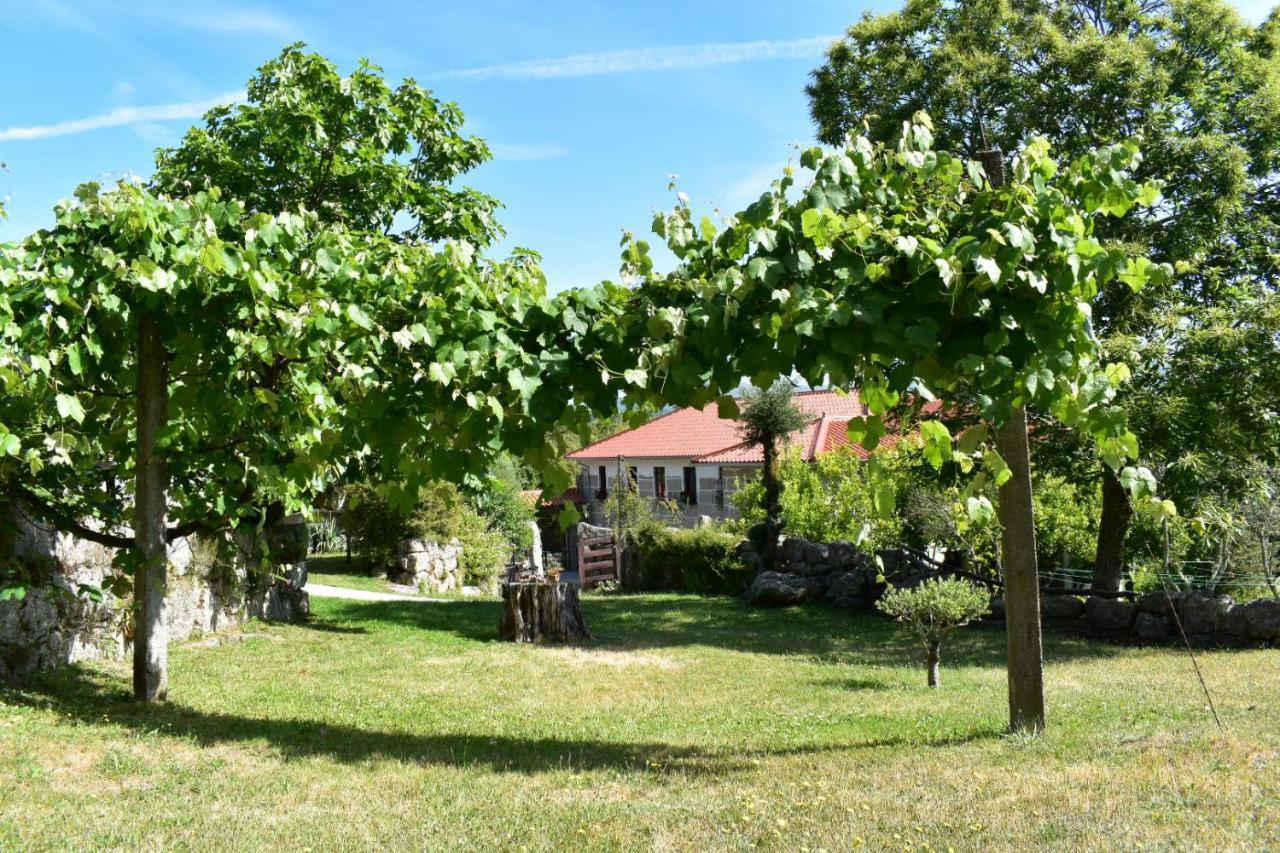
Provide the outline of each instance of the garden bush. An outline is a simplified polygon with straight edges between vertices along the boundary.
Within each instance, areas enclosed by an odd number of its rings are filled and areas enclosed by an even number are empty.
[[[872,494],[863,459],[850,448],[839,448],[820,457],[816,463],[806,462],[794,446],[785,452],[779,464],[779,475],[784,487],[780,499],[785,534],[821,542],[850,541],[871,554],[877,549],[900,544],[902,529],[901,519],[897,517],[883,518],[873,507]],[[757,478],[743,483],[732,499],[740,514],[740,525],[745,529],[763,521],[763,485]],[[897,461],[891,452],[884,452],[885,465],[892,470]]]
[[[535,518],[533,507],[520,493],[521,489],[519,482],[503,477],[492,476],[487,478],[483,487],[477,492],[472,501],[476,509],[492,529],[498,532],[504,537],[511,549],[528,549],[532,544],[532,530],[528,523]]]
[[[395,508],[379,488],[369,484],[359,484],[347,487],[346,502],[338,520],[339,527],[351,538],[353,552],[369,560],[374,572],[382,572],[394,566],[401,540],[415,538],[442,543],[457,539],[462,551],[460,561],[466,585],[488,586],[499,573],[514,550],[505,536],[494,528],[469,504],[451,483],[435,482],[422,489],[412,509],[408,513]]]
[[[750,571],[737,559],[736,549],[740,539],[736,534],[714,526],[707,526],[691,529],[675,529],[653,521],[640,525],[635,531],[633,540],[639,560],[638,585],[644,591],[682,591],[706,595],[738,595],[745,591],[752,579]]]

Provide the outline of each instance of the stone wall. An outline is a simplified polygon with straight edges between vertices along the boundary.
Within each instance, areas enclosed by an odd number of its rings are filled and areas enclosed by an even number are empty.
[[[1164,594],[1160,592],[1129,600],[1059,594],[1041,595],[1042,622],[1047,629],[1083,630],[1100,635],[1147,642],[1181,642],[1178,623],[1192,643],[1200,645],[1272,644],[1280,642],[1280,599],[1261,599],[1241,604],[1226,597],[1210,597],[1197,592]],[[789,536],[779,546],[777,571],[760,571],[760,555],[747,539],[740,545],[740,557],[759,572],[742,600],[756,606],[792,606],[808,602],[823,602],[838,609],[870,610],[889,585],[910,588],[939,573],[936,566],[898,551],[881,551],[875,559],[846,542],[817,543]],[[1003,600],[995,597],[988,619],[1003,620]]]
[[[103,586],[110,574],[115,550],[50,529],[18,514],[14,521],[8,556],[46,567],[45,577],[29,588],[24,598],[0,601],[0,678],[13,679],[24,674],[77,661],[124,658],[129,652],[128,632],[130,600],[118,598]],[[305,617],[310,609],[305,587],[305,524],[284,525],[263,537],[254,535],[189,537],[169,544],[169,570],[166,617],[171,641],[179,641],[232,626],[250,617],[291,622]],[[102,601],[96,603],[81,593],[81,584],[104,590]]]
[[[1238,603],[1226,596],[1210,596],[1201,592],[1153,592],[1134,600],[1054,594],[1042,595],[1041,612],[1046,628],[1087,629],[1093,632],[1133,638],[1150,642],[1181,642],[1183,632],[1194,645],[1262,644],[1280,641],[1280,600],[1270,598]],[[1002,614],[1002,603],[997,599],[992,610]]]
[[[408,539],[401,542],[395,565],[388,577],[394,582],[416,587],[424,592],[461,592],[464,585],[464,574],[460,559],[463,551],[459,542],[456,538],[444,544],[420,539]]]

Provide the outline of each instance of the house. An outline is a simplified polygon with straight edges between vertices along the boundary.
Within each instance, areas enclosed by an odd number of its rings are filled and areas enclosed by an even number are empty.
[[[741,480],[757,476],[763,463],[763,448],[744,442],[740,421],[719,418],[716,403],[705,406],[677,409],[658,416],[639,427],[618,433],[567,455],[582,466],[577,489],[588,498],[589,515],[598,518],[601,503],[616,487],[617,478],[625,473],[636,485],[640,496],[679,507],[674,522],[694,523],[701,515],[720,519],[737,515],[731,498]],[[807,462],[839,446],[850,446],[864,456],[862,446],[850,443],[847,426],[851,418],[865,416],[868,410],[855,394],[842,395],[832,391],[797,392],[793,398],[795,406],[812,417],[808,424],[787,438],[787,444],[799,446]]]

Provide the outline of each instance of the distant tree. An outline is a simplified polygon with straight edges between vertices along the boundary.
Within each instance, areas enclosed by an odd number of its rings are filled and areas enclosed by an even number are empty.
[[[932,578],[913,588],[894,588],[886,592],[876,604],[877,609],[889,616],[910,626],[917,634],[925,649],[927,657],[928,687],[936,689],[940,686],[940,656],[942,643],[949,634],[987,612],[992,597],[987,589],[967,581],[950,578]]]
[[[178,147],[158,150],[154,188],[169,195],[184,195],[213,186],[242,203],[249,212],[275,213],[307,208],[323,221],[421,243],[456,238],[484,246],[502,233],[493,215],[499,203],[489,195],[456,184],[460,177],[490,157],[484,140],[462,134],[464,115],[455,103],[440,101],[410,78],[392,90],[376,65],[362,60],[356,71],[343,78],[331,62],[295,43],[264,65],[246,87],[247,104],[217,107],[206,114],[204,125],[190,129]]]
[[[778,474],[780,443],[791,433],[803,427],[811,419],[794,405],[792,384],[783,378],[763,390],[754,390],[747,395],[740,419],[744,426],[742,436],[747,442],[760,445],[763,452],[762,480],[764,488],[763,500],[765,539],[762,555],[764,570],[772,571],[776,566],[777,543],[783,524],[780,500],[781,481]]]
[[[1253,454],[1275,459],[1280,388],[1259,365],[1280,362],[1278,337],[1217,334],[1214,346],[1224,368],[1209,382],[1169,386],[1165,365],[1205,346],[1202,330],[1222,329],[1223,313],[1251,316],[1280,284],[1280,104],[1280,18],[1275,11],[1261,27],[1250,27],[1225,0],[1114,2],[1107,0],[908,0],[899,12],[864,16],[832,49],[807,90],[820,138],[833,144],[866,127],[873,138],[891,138],[917,110],[927,110],[935,121],[939,144],[973,157],[990,145],[1013,151],[1025,138],[1043,133],[1068,160],[1102,143],[1140,135],[1144,158],[1133,176],[1162,181],[1163,198],[1156,207],[1106,222],[1097,232],[1100,239],[1124,243],[1177,268],[1169,285],[1136,293],[1115,283],[1093,300],[1092,323],[1106,339],[1106,352],[1133,365],[1130,412],[1134,430],[1153,464],[1193,454],[1209,461],[1209,468],[1234,467],[1232,459]],[[1118,588],[1132,507],[1115,471],[1102,466],[1102,510],[1097,542],[1095,587]],[[1074,461],[1074,473],[1099,470],[1091,454],[1073,455],[1068,443],[1045,457]],[[1040,431],[1041,440],[1065,434]]]

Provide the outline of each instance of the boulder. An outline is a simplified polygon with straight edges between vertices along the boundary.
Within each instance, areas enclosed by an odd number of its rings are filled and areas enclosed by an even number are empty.
[[[829,557],[829,549],[827,545],[819,543],[809,542],[804,549],[804,561],[814,567],[821,567],[825,570],[827,568]],[[819,572],[813,569],[814,574]]]
[[[1230,597],[1224,596],[1217,598],[1198,593],[1182,595],[1176,601],[1176,611],[1185,633],[1189,635],[1196,634],[1209,634],[1217,632],[1222,625],[1227,613],[1234,602]]]
[[[1133,625],[1137,610],[1133,602],[1120,599],[1112,599],[1090,596],[1084,606],[1085,617],[1093,628],[1110,631],[1127,630]]]
[[[1141,612],[1163,616],[1168,616],[1172,614],[1171,600],[1176,602],[1180,594],[1174,592],[1166,594],[1163,590],[1146,594],[1137,599],[1136,603],[1137,609]]]
[[[1004,619],[1006,610],[1005,603],[1002,596],[997,596],[992,598],[988,608],[988,612],[983,618],[995,621]]]
[[[779,562],[788,567],[805,561],[808,546],[813,544],[802,538],[788,536],[783,539],[777,553]]]
[[[1072,595],[1053,594],[1042,596],[1040,604],[1042,618],[1059,619],[1077,619],[1084,615],[1085,605],[1081,599]]]
[[[1254,640],[1280,640],[1280,600],[1272,599],[1259,599],[1243,604],[1237,604],[1230,607],[1222,620],[1222,627],[1241,639]]]
[[[759,573],[763,567],[763,559],[760,554],[753,550],[741,550],[739,558],[747,570],[754,575]]]
[[[1149,612],[1139,610],[1134,625],[1135,632],[1138,637],[1145,640],[1165,640],[1173,633],[1169,620],[1164,616]]]
[[[865,572],[861,570],[833,572],[829,577],[826,593],[826,598],[832,607],[838,609],[864,609],[869,606],[869,580]]]
[[[444,544],[418,539],[403,540],[391,579],[399,583],[420,588],[428,592],[446,592],[460,590],[463,584],[463,572],[460,565],[461,547],[456,539]]]
[[[773,607],[784,607],[798,605],[814,597],[816,590],[811,579],[788,573],[766,571],[760,573],[743,595],[743,602],[754,606]]]
[[[793,562],[787,566],[788,572],[799,575],[810,577],[824,576],[831,572],[831,567],[825,555],[821,560],[808,559],[808,553],[805,560]]]
[[[829,544],[827,548],[828,552],[828,563],[833,571],[847,571],[860,568],[865,556],[851,543],[843,541],[837,541]]]

